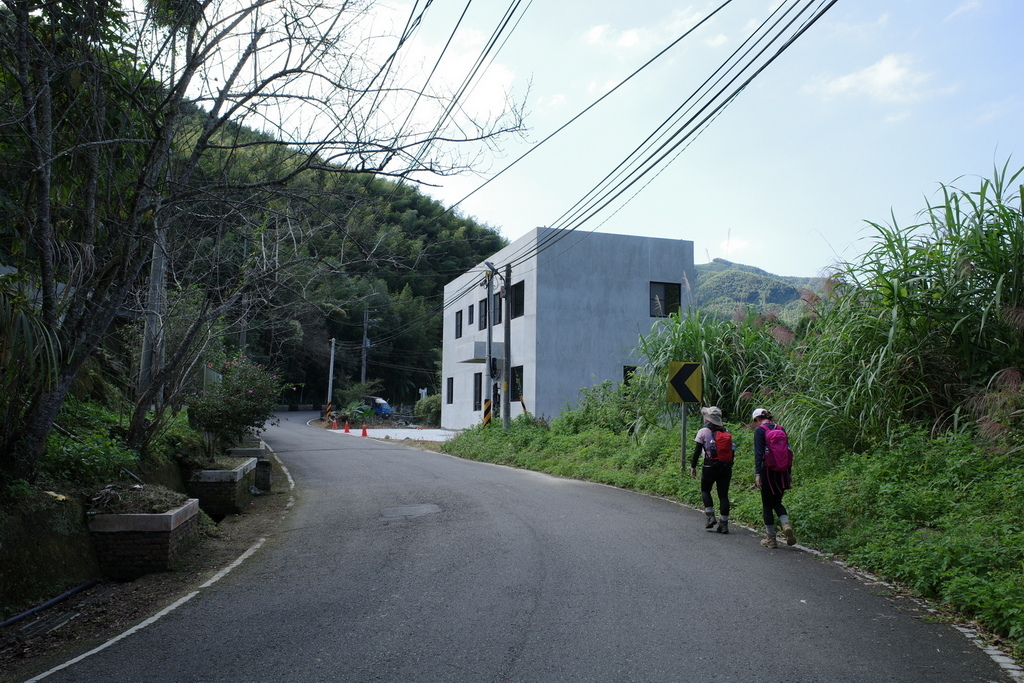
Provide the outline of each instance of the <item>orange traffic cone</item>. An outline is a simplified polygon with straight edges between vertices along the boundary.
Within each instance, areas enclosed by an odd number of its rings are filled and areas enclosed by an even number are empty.
[[[338,429],[338,425],[337,420],[335,417],[332,421],[331,429],[334,430]]]
[[[344,433],[350,433],[349,422],[346,420],[344,428]]]
[[[365,437],[368,436],[366,425],[367,424],[363,423],[361,436]]]

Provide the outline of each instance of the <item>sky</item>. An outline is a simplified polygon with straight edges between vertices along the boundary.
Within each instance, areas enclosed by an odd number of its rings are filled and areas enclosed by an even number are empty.
[[[1024,1],[1008,0],[839,0],[698,134],[604,210],[576,226],[576,230],[693,240],[696,264],[722,258],[788,276],[818,277],[838,261],[856,261],[876,233],[869,223],[912,225],[944,184],[972,190],[997,167],[1024,168]],[[524,106],[526,131],[476,158],[477,174],[431,179],[423,191],[515,240],[536,226],[557,226],[564,215],[677,109],[775,8],[797,1],[734,0],[597,106],[488,183],[499,172],[591,104],[716,9],[722,2],[587,0],[531,0],[465,106],[482,115],[502,109],[506,95]],[[471,4],[446,55],[441,75],[455,82],[479,53],[508,4],[481,0]],[[408,49],[435,56],[451,34],[465,2],[434,0]],[[410,6],[391,2],[374,11],[408,13]]]

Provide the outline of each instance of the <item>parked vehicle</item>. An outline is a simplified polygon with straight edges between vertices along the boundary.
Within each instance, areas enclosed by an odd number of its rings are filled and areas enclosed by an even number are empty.
[[[384,418],[390,418],[393,412],[389,403],[384,398],[372,396],[367,396],[362,398],[364,403],[370,408],[377,417]]]

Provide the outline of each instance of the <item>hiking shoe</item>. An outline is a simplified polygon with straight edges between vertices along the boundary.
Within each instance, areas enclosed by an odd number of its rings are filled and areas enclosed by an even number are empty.
[[[705,529],[710,531],[714,529],[717,523],[718,523],[716,519],[713,515],[709,515],[706,522]]]
[[[761,546],[772,549],[777,549],[778,547],[777,540],[775,535],[770,535],[761,540]]]
[[[715,530],[716,532],[725,534],[729,534],[728,525],[728,520],[720,519]]]
[[[783,533],[784,533],[787,545],[791,546],[795,544],[796,540],[795,533],[791,524],[787,523],[783,525]]]

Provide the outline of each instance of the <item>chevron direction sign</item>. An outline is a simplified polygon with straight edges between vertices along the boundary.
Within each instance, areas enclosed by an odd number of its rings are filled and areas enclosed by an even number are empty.
[[[699,363],[669,362],[668,400],[677,403],[700,403],[702,399],[702,365]]]

